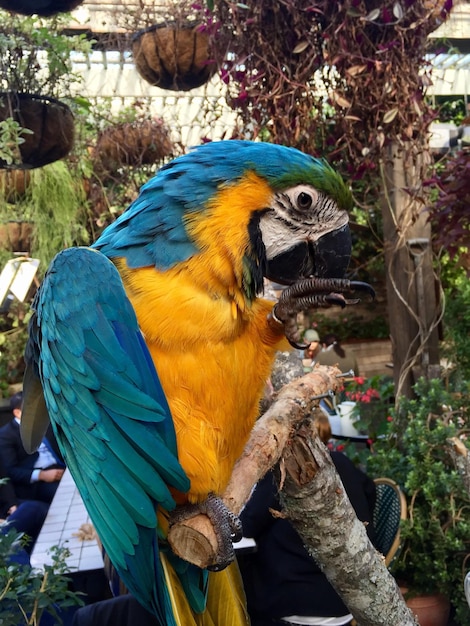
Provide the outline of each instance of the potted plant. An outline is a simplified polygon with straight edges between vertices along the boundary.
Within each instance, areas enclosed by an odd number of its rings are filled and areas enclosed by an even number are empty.
[[[148,26],[137,31],[132,40],[132,52],[137,71],[149,83],[164,89],[186,91],[203,85],[213,76],[217,68],[215,61],[210,56],[211,33],[217,26],[213,24],[211,12],[188,1],[173,1],[153,12],[149,6],[145,20]]]
[[[109,125],[99,133],[93,153],[93,160],[97,166],[98,171],[115,172],[122,166],[132,166],[137,167],[150,164],[155,165],[171,155],[174,147],[170,137],[169,130],[161,119],[141,115],[130,121]]]
[[[60,28],[65,25],[63,18],[56,17],[48,21],[35,17],[23,17],[0,10],[0,21],[2,25],[0,36],[0,122],[15,121],[21,129],[29,129],[29,133],[16,131],[20,140],[15,147],[11,142],[13,129],[10,125],[9,159],[4,157],[5,145],[0,143],[0,168],[26,168],[39,167],[65,156],[72,148],[74,136],[74,123],[72,111],[60,98],[70,96],[71,85],[80,78],[72,72],[71,56],[73,51],[88,51],[91,45],[83,35],[69,36],[62,33]]]
[[[366,435],[373,441],[387,429],[387,420],[394,401],[394,384],[392,376],[382,375],[377,375],[369,378],[358,376],[346,381],[342,395],[344,399],[343,404],[351,405],[351,414],[352,426],[360,433]]]
[[[45,269],[55,254],[64,248],[88,243],[86,201],[85,191],[80,173],[73,167],[62,160],[31,171],[29,181],[22,195],[11,198],[5,193],[0,184],[0,222],[5,224],[5,228],[0,230],[0,244],[3,248],[13,252],[26,252],[40,259],[42,265]]]
[[[445,389],[442,380],[420,380],[414,387],[415,399],[401,399],[397,410],[392,412],[384,433],[373,444],[367,463],[367,471],[372,477],[385,476],[396,481],[404,490],[408,504],[408,520],[401,522],[402,551],[391,569],[396,578],[407,590],[405,597],[427,596],[434,594],[448,598],[455,609],[455,622],[464,626],[470,624],[470,611],[464,595],[463,582],[470,555],[470,494],[466,491],[462,478],[453,464],[449,441],[453,437],[460,437],[465,443],[469,422],[467,411],[468,397],[453,398]],[[425,624],[424,618],[419,624]]]
[[[208,46],[209,42],[208,34],[202,30],[200,24],[188,22],[184,24],[172,23],[157,24],[140,31],[134,37],[132,43],[132,52],[137,71],[150,84],[167,90],[187,91],[203,85],[212,77],[216,69],[214,61],[209,58]]]

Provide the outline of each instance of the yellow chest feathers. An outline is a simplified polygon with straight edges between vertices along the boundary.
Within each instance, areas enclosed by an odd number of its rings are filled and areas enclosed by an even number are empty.
[[[177,437],[179,458],[191,481],[190,500],[197,501],[205,498],[210,491],[220,493],[228,481],[235,461],[241,453],[258,413],[258,404],[271,368],[275,353],[283,338],[268,329],[266,318],[274,303],[258,299],[242,311],[229,296],[218,296],[197,286],[181,271],[157,272],[152,267],[123,273],[124,282],[155,365],[171,410]]]

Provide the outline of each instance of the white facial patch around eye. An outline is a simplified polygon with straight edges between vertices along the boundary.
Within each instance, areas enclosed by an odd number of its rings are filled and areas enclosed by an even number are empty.
[[[308,211],[317,204],[319,196],[319,192],[313,187],[309,185],[298,185],[291,188],[284,192],[284,193],[289,199],[293,207],[297,210],[301,211],[303,210]]]

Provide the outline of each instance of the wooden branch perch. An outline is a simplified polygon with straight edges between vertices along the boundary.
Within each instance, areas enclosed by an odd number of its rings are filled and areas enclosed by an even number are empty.
[[[223,496],[224,501],[229,510],[238,515],[249,497],[254,486],[279,460],[286,444],[296,424],[306,418],[320,401],[314,397],[328,392],[328,390],[336,391],[343,385],[339,369],[333,367],[319,366],[312,372],[284,386],[279,393],[277,399],[255,425],[242,455],[235,465],[232,476]],[[214,563],[217,550],[217,540],[211,522],[206,515],[202,514],[183,522],[179,522],[169,528],[168,539],[173,551],[182,558],[203,568]]]
[[[384,559],[370,543],[364,526],[356,517],[328,451],[307,419],[318,402],[315,397],[339,388],[342,384],[338,368],[319,366],[310,373],[286,385],[280,392],[277,399],[256,424],[243,453],[234,468],[231,479],[223,496],[224,502],[233,513],[238,514],[249,497],[253,487],[276,463],[280,462],[282,481],[280,488],[284,512],[301,536],[307,549],[320,565],[328,578],[361,626],[415,626],[417,622],[406,605],[395,581],[384,564]],[[174,552],[183,558],[203,568],[214,562],[217,549],[217,541],[211,523],[205,515],[200,515],[185,522],[176,524],[170,528],[168,539]]]

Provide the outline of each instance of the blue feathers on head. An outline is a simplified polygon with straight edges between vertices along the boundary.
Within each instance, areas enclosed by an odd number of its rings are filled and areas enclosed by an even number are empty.
[[[204,210],[208,201],[224,183],[237,181],[250,170],[265,178],[274,191],[284,189],[297,184],[310,184],[334,198],[340,207],[350,209],[351,195],[341,178],[326,161],[312,157],[294,148],[273,144],[236,140],[206,143],[195,148],[165,165],[141,188],[140,195],[116,221],[105,230],[94,246],[108,257],[125,257],[130,267],[156,266],[160,269],[167,269],[197,253],[197,249],[187,234],[183,219],[184,213]]]

